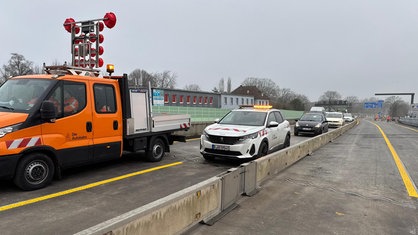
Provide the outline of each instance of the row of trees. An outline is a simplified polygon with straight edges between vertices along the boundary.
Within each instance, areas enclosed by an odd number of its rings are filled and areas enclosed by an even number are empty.
[[[244,86],[255,86],[265,95],[269,98],[273,106],[281,109],[300,110],[307,110],[313,105],[305,95],[298,94],[287,88],[280,88],[273,80],[266,78],[248,77],[240,84]],[[380,110],[368,110],[363,107],[363,102],[376,102],[376,98],[365,99],[360,101],[356,96],[349,96],[345,98],[349,106],[350,112],[357,113],[368,113],[372,114],[377,112],[381,112],[393,116],[405,116],[410,106],[399,97],[393,96],[386,99],[384,103],[384,107]],[[153,87],[176,89],[177,75],[170,71],[151,73],[140,69],[136,69],[128,75],[129,81],[132,85],[146,86],[149,84]],[[12,53],[8,63],[2,66],[0,70],[0,78],[2,83],[11,77],[21,75],[42,73],[42,66],[36,66],[33,62],[26,60],[24,56],[17,53]],[[226,88],[224,77],[219,80],[219,86],[212,89],[213,92],[222,93],[230,93],[232,88],[232,82],[230,77],[226,82]],[[326,91],[320,96],[318,101],[327,101],[330,103],[337,100],[341,100],[342,96],[336,91]],[[193,91],[202,91],[198,84],[191,84],[186,86],[182,89]],[[61,64],[55,60],[54,65]]]

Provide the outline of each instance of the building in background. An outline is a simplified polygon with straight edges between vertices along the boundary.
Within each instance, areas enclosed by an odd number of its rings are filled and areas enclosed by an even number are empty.
[[[236,95],[252,97],[254,98],[254,102],[253,105],[269,105],[270,103],[269,97],[268,97],[261,92],[256,86],[243,86],[241,85],[233,91],[232,90],[231,95]]]

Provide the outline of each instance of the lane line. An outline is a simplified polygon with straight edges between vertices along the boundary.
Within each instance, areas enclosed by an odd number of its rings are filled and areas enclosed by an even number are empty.
[[[416,187],[405,167],[391,143],[384,132],[383,131],[380,126],[374,123],[369,121],[371,123],[377,127],[382,135],[392,155],[399,172],[406,188],[410,197],[413,197],[418,198],[417,188]]]
[[[18,202],[0,207],[0,212],[27,205],[39,202],[58,197],[70,194],[88,189],[102,185],[125,179],[131,177],[143,174],[162,169],[179,165],[184,162],[175,162],[170,164],[160,166],[136,172],[131,173],[116,177],[104,180],[74,188],[59,192],[27,200]]]
[[[395,124],[406,129],[412,130],[413,131],[418,132],[418,129],[416,129],[409,127],[399,124]]]

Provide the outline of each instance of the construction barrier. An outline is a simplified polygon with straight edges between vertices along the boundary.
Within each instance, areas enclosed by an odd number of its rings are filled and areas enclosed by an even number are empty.
[[[266,180],[307,156],[322,146],[332,141],[357,124],[357,122],[352,122],[342,127],[321,135],[312,138],[284,149],[247,163],[241,164],[238,168],[233,168],[219,175],[158,200],[143,206],[124,214],[77,233],[77,235],[94,234],[130,235],[133,234],[180,234],[186,231],[198,223],[212,224],[235,207],[238,200],[244,196],[250,196],[260,190],[260,185]]]

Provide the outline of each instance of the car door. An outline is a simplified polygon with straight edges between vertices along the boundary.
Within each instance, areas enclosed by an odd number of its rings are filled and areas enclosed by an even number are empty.
[[[270,150],[277,147],[280,143],[279,132],[279,127],[277,126],[273,127],[269,127],[270,122],[272,121],[277,122],[276,118],[273,112],[270,112],[268,115],[267,120],[266,127],[268,135],[269,143],[269,148]]]
[[[278,130],[278,144],[284,144],[288,130],[288,124],[283,117],[280,111],[274,111],[275,116],[278,123],[279,123]]]

